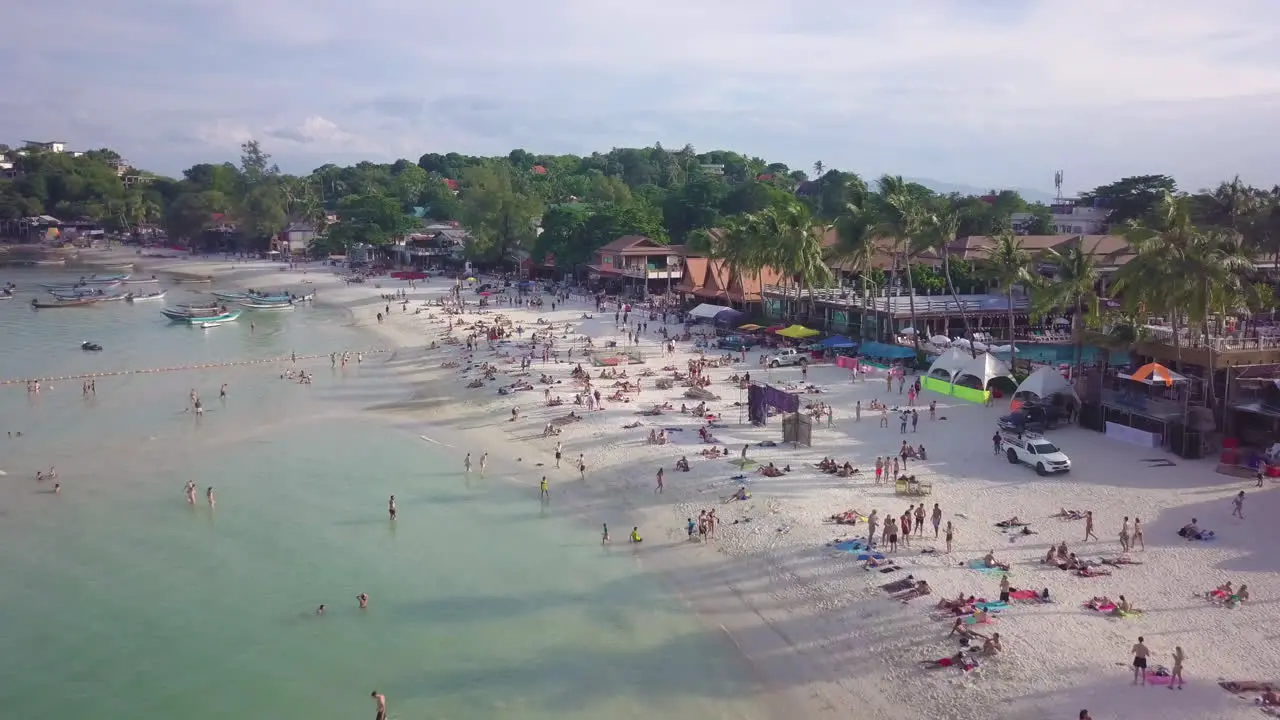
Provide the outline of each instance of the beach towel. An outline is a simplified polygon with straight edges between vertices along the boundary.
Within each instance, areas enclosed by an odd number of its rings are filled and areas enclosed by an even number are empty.
[[[988,616],[986,616],[980,619],[975,615],[971,615],[964,618],[964,625],[989,624],[993,623],[993,619]]]
[[[1040,596],[1035,590],[1015,590],[1009,593],[1010,598],[1016,600],[1038,600]]]
[[[1007,603],[997,601],[991,602],[980,601],[975,603],[976,609],[985,610],[991,612],[1003,610],[1009,607]]]
[[[885,556],[879,553],[871,553],[861,553],[855,558],[859,561],[865,561],[869,559],[880,560],[885,559]]]
[[[868,549],[865,541],[858,539],[851,539],[835,542],[830,546],[834,549],[843,552],[858,552]]]
[[[910,577],[884,584],[879,587],[887,592],[893,593],[905,590],[911,588],[914,584],[914,580]]]
[[[989,573],[1006,573],[1007,571],[999,567],[986,567],[983,559],[975,559],[968,562],[967,567],[980,572]]]

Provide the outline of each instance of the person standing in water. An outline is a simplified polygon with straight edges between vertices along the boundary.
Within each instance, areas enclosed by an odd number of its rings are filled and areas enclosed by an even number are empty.
[[[211,486],[209,486],[206,491],[206,495],[208,504],[211,509],[216,506],[216,502],[214,494],[214,488]]]
[[[602,545],[610,542],[610,537],[608,528],[607,523],[602,523]]]
[[[472,465],[471,454],[468,452],[464,460],[464,470],[467,475],[471,473]]]
[[[227,396],[228,385],[225,383],[220,386],[219,396],[221,400],[225,400]]]
[[[393,521],[396,520],[397,514],[397,507],[395,497],[394,495],[390,495],[388,503],[388,507],[389,519]]]
[[[375,690],[371,692],[371,697],[374,699],[376,707],[376,716],[375,720],[386,720],[387,716],[387,708],[385,695],[381,694]]]
[[[193,480],[189,480],[185,487],[185,493],[187,501],[190,505],[194,505],[196,500],[196,491],[197,487]]]
[[[630,534],[630,543],[635,544],[641,543],[642,539],[638,531],[638,526],[634,527]]]
[[[361,592],[357,597],[360,609],[368,609],[369,598],[368,594]]]
[[[544,503],[549,502],[549,495],[548,482],[545,475],[541,477],[540,486],[540,501]]]
[[[482,478],[487,468],[487,452],[482,454],[479,467]]]

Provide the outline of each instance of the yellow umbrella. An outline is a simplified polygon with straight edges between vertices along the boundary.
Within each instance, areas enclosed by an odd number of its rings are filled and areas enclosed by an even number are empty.
[[[794,339],[800,339],[819,335],[820,331],[810,329],[801,325],[793,325],[776,332],[777,335]]]
[[[465,279],[468,282],[475,282],[478,280],[474,277],[469,277]]]

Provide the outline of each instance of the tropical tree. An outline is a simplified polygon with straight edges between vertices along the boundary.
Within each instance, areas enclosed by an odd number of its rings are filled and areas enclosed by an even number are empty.
[[[874,313],[874,298],[867,296],[866,275],[873,270],[872,264],[877,248],[877,225],[875,216],[858,205],[847,203],[844,213],[838,216],[831,226],[835,233],[836,243],[823,251],[828,265],[836,267],[843,273],[848,273],[857,277],[862,288],[862,296],[867,307]]]
[[[879,179],[875,202],[879,217],[877,234],[891,239],[893,243],[894,273],[900,266],[904,269],[908,289],[911,326],[914,331],[913,340],[916,351],[920,354],[920,338],[914,296],[914,284],[911,267],[913,259],[928,246],[929,242],[925,235],[928,218],[912,185],[904,181],[902,177],[885,175]]]
[[[986,276],[996,282],[1002,294],[1008,297],[1008,325],[1010,342],[1012,350],[1011,367],[1016,363],[1017,345],[1015,334],[1015,322],[1013,288],[1018,285],[1032,287],[1036,277],[1031,271],[1031,255],[1023,249],[1022,240],[1007,229],[996,236],[983,264]]]
[[[924,220],[923,235],[922,242],[927,243],[928,247],[941,255],[943,262],[943,270],[947,289],[957,306],[965,331],[965,336],[972,341],[972,332],[969,318],[957,291],[952,277],[951,268],[950,247],[955,242],[961,220],[955,211],[944,211],[928,215]],[[970,348],[973,357],[977,358],[977,351],[971,341]]]
[[[1046,261],[1055,268],[1053,281],[1038,284],[1032,303],[1032,314],[1040,317],[1053,310],[1072,309],[1071,326],[1075,350],[1074,363],[1077,370],[1082,363],[1083,343],[1083,333],[1086,311],[1092,318],[1097,316],[1099,296],[1097,290],[1099,274],[1096,258],[1091,249],[1087,250],[1083,247],[1081,241],[1077,240],[1069,245],[1061,252],[1051,248],[1046,252]]]
[[[796,293],[792,309],[794,316],[799,309],[804,289],[831,285],[833,275],[823,256],[820,232],[816,232],[813,219],[807,206],[792,197],[779,200],[765,210],[751,215],[752,237],[762,264],[773,268],[788,279],[788,284],[794,285]],[[812,313],[813,299],[810,295],[810,308]]]

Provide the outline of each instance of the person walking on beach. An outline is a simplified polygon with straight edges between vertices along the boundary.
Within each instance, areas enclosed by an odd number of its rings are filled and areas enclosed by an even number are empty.
[[[580,479],[585,481],[585,474],[586,466],[584,456],[583,454],[580,454],[578,461],[578,468],[580,472]]]
[[[993,455],[1001,455],[1002,446],[1002,438],[998,430],[992,435],[993,451]]]
[[[855,422],[859,422],[861,417],[861,403],[859,399],[855,406]]]
[[[1130,542],[1130,546],[1140,546],[1141,549],[1145,551],[1145,546],[1140,518],[1135,516],[1133,532]]]
[[[549,503],[549,495],[548,482],[545,475],[541,477],[540,486],[540,501],[543,503]]]
[[[376,716],[375,720],[386,720],[387,716],[386,696],[382,694],[376,691],[371,692],[371,697],[374,699],[376,707]]]
[[[392,521],[396,520],[397,514],[397,509],[395,497],[394,495],[390,495],[388,503],[388,507],[389,519]]]
[[[945,535],[946,551],[949,555],[952,551],[952,544],[954,532],[953,526],[951,521],[948,521],[945,530]]]
[[[881,480],[884,469],[884,463],[881,456],[877,456],[875,464],[875,484],[877,485],[881,484]]]
[[[464,459],[464,471],[468,476],[471,472],[472,466],[471,454],[467,453],[466,457]]]
[[[1094,531],[1094,520],[1092,510],[1086,512],[1085,523],[1085,535],[1083,541],[1087,541],[1091,537],[1095,540],[1099,540]]]
[[[1185,655],[1183,650],[1180,646],[1176,646],[1173,655],[1173,664],[1170,676],[1169,690],[1173,690],[1175,681],[1179,690],[1183,689],[1184,682],[1183,677],[1183,663],[1185,659]]]
[[[941,523],[942,516],[942,512],[938,503],[935,503],[931,512],[931,521],[935,534],[935,539],[939,538],[939,527]]]
[[[557,441],[555,451],[555,466],[557,469],[560,468],[560,464],[562,456],[562,443],[559,441]]]
[[[926,512],[924,503],[921,503],[916,509],[914,515],[914,529],[917,535],[923,535],[924,524]]]
[[[1129,519],[1126,515],[1123,520],[1122,527],[1119,533],[1119,539],[1122,551],[1126,553],[1130,550],[1130,546],[1129,523]]]
[[[879,524],[878,511],[873,509],[867,519],[868,527],[869,529],[867,543],[869,547],[875,547],[876,534]]]
[[[887,429],[889,426],[888,407],[882,407],[881,410],[879,427]]]
[[[656,474],[656,484],[655,493],[659,494],[663,493],[664,485],[664,469],[660,466]]]
[[[1232,516],[1244,519],[1243,512],[1243,504],[1245,495],[1244,491],[1239,491],[1237,495],[1233,498],[1232,504],[1233,506]]]
[[[1142,684],[1146,686],[1146,676],[1147,660],[1150,650],[1145,646],[1143,637],[1139,637],[1137,642],[1132,648],[1133,659],[1132,663],[1134,674],[1133,684],[1138,684],[1140,678]]]
[[[919,420],[919,415],[917,410],[913,409],[910,414],[911,414],[911,427],[913,433],[917,432],[917,428]]]

